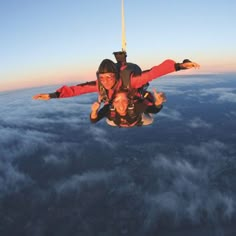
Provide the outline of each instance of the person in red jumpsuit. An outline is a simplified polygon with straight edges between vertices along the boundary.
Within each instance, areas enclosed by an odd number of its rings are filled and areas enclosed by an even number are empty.
[[[129,87],[133,89],[137,89],[141,87],[151,81],[157,79],[162,76],[184,69],[199,68],[199,64],[186,59],[181,63],[176,63],[174,60],[168,59],[164,61],[160,64],[152,67],[151,69],[143,71],[140,73],[132,73],[132,68],[131,71],[127,65],[121,67],[117,71],[117,64],[112,61],[108,59],[104,59],[101,63],[98,69],[97,74],[97,80],[79,84],[74,86],[63,86],[52,93],[47,93],[37,94],[33,96],[33,99],[38,100],[48,100],[54,98],[65,98],[69,97],[78,96],[89,93],[96,92],[100,93],[99,83],[105,90],[108,100],[112,100],[116,91],[118,91],[122,86],[122,81],[120,78],[120,74],[124,72],[129,72],[124,75],[129,78]]]

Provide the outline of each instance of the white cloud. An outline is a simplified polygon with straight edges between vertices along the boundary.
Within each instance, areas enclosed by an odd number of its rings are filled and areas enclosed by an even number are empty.
[[[190,154],[198,156],[205,159],[213,160],[213,159],[215,160],[219,158],[222,158],[222,152],[224,152],[224,150],[229,150],[229,147],[225,144],[217,140],[210,140],[207,142],[205,142],[198,145],[186,145],[185,150],[186,154]]]
[[[182,115],[179,111],[172,109],[169,108],[165,106],[158,114],[159,117],[163,117],[169,119],[169,120],[178,121],[183,119]]]
[[[110,136],[109,136],[107,131],[103,128],[96,127],[95,124],[91,124],[91,125],[87,131],[87,132],[90,136],[92,138],[96,141],[103,145],[104,145],[110,148],[115,148],[117,143],[110,139]],[[105,125],[107,125],[106,123]]]
[[[212,95],[217,96],[217,100],[215,101],[224,102],[229,102],[236,103],[236,89],[234,88],[209,88],[207,89],[203,89],[199,91],[199,95],[202,96],[207,96]]]
[[[151,82],[153,83],[151,84],[156,85],[163,86],[174,87],[178,86],[179,87],[184,86],[195,85],[193,84],[202,85],[209,85],[223,82],[224,81],[224,77],[223,76],[215,75],[172,75],[173,76],[169,76],[161,77],[161,78]],[[217,76],[217,80],[216,78]]]
[[[80,192],[81,186],[83,184],[85,184],[89,186],[94,185],[99,182],[107,182],[113,174],[111,171],[105,172],[107,171],[97,171],[93,172],[87,172],[81,175],[74,175],[69,178],[62,181],[61,181],[55,185],[55,188],[57,192],[63,194],[73,191]]]
[[[228,147],[218,141],[210,141],[207,143],[189,147],[187,147],[184,156],[188,153],[194,155],[204,155],[208,156],[208,162],[204,161],[197,157],[195,161],[195,165],[180,156],[175,156],[160,154],[156,155],[152,162],[152,166],[154,167],[153,184],[153,191],[145,193],[145,203],[149,210],[147,213],[147,219],[145,222],[145,228],[150,228],[154,226],[162,216],[164,214],[170,225],[178,225],[185,222],[186,219],[190,220],[195,225],[201,224],[202,216],[207,221],[218,223],[219,207],[221,211],[220,219],[229,220],[235,215],[236,210],[236,206],[234,202],[234,198],[230,192],[222,192],[212,184],[211,172],[214,168],[214,165],[219,166],[224,160],[223,151]]]
[[[32,181],[28,176],[21,172],[15,167],[13,165],[9,160],[9,162],[0,160],[0,174],[1,172],[0,179],[0,196],[3,195],[14,192],[16,192],[24,186],[33,182]]]
[[[212,125],[208,123],[199,117],[195,117],[194,119],[190,120],[187,124],[189,127],[194,128],[211,128],[212,126]]]
[[[235,119],[236,115],[236,111],[231,111],[227,113],[226,112],[226,116],[229,118],[231,118]]]
[[[217,88],[209,88],[205,89],[205,88],[200,90],[201,95],[205,96],[212,95],[217,95],[227,93],[232,91],[235,89],[231,88],[219,87]]]
[[[230,92],[223,94],[219,96],[218,100],[223,102],[227,102],[236,103],[236,93],[228,93]]]
[[[68,160],[69,159],[63,158],[62,158],[54,154],[51,154],[44,156],[43,159],[45,162],[46,163],[48,163],[56,165],[63,165],[67,164]]]

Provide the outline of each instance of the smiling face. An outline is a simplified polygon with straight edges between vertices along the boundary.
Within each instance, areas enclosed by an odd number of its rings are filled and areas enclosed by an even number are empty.
[[[111,89],[115,84],[116,80],[116,76],[115,73],[101,73],[103,74],[99,74],[99,79],[104,88],[107,90]]]
[[[117,93],[115,98],[113,102],[113,105],[115,109],[117,112],[118,113],[122,116],[126,115],[128,106],[129,105],[129,101],[127,95],[127,93],[123,92],[119,92],[121,93]]]

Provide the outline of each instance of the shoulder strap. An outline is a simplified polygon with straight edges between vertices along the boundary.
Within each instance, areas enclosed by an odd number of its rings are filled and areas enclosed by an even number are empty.
[[[126,68],[124,70],[120,70],[120,75],[122,82],[122,87],[125,89],[129,89],[130,87],[130,78],[131,74],[138,75],[140,75],[142,73],[141,69],[138,65],[131,63],[126,63]]]

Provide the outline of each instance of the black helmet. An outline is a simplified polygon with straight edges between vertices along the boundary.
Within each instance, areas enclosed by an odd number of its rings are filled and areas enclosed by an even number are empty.
[[[104,59],[99,66],[97,73],[99,74],[102,73],[100,74],[105,73],[113,73],[117,74],[118,73],[116,64],[111,60],[107,59]]]
[[[114,56],[115,56],[116,60],[118,63],[123,63],[121,62],[126,63],[126,59],[127,55],[126,51],[116,51],[118,52],[113,52]]]

